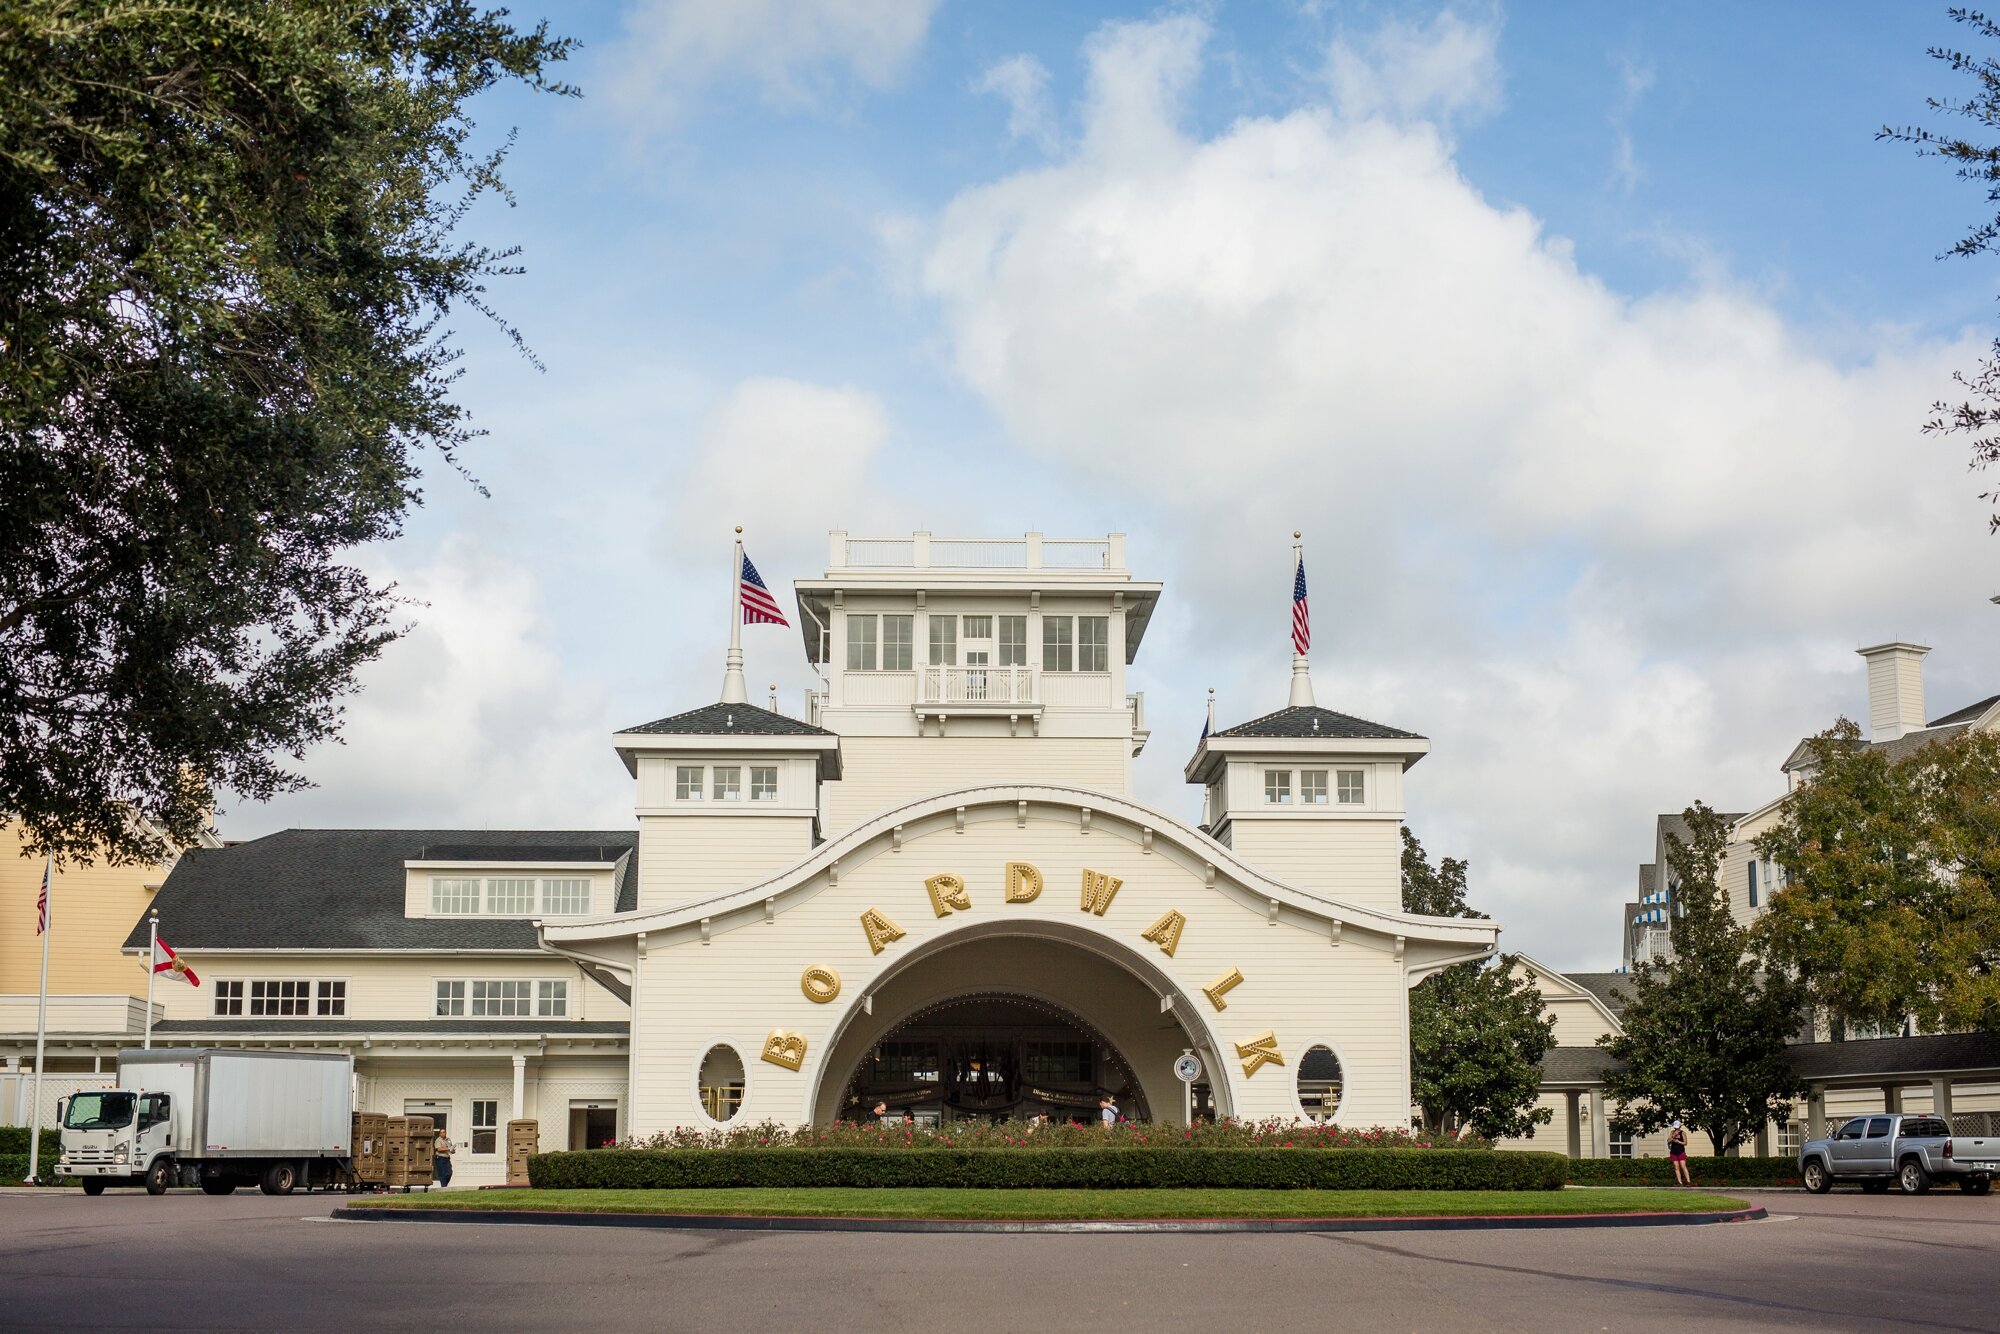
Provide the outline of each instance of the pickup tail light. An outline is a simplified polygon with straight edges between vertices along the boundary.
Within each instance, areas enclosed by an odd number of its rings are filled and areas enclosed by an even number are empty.
[[[1945,1141],[1943,1149],[1943,1156],[1947,1159],[1953,1158],[1953,1142],[1949,1137]]]

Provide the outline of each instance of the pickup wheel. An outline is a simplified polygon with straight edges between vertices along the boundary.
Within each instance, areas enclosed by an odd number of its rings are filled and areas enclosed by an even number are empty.
[[[289,1195],[297,1184],[297,1173],[295,1165],[289,1162],[276,1162],[267,1167],[260,1182],[260,1188],[264,1194],[278,1196]]]
[[[104,1192],[106,1184],[102,1178],[85,1178],[82,1183],[82,1187],[85,1194],[92,1197],[101,1196]]]
[[[148,1169],[144,1178],[145,1189],[149,1195],[163,1195],[173,1183],[175,1175],[174,1165],[170,1159],[164,1157],[155,1160]]]
[[[1912,1157],[1903,1160],[1898,1169],[1897,1183],[1902,1193],[1909,1195],[1919,1195],[1928,1192],[1931,1182],[1930,1176],[1919,1159]]]
[[[1833,1186],[1833,1178],[1823,1163],[1818,1159],[1811,1159],[1804,1164],[1802,1171],[1802,1178],[1805,1189],[1810,1193],[1821,1194],[1827,1193]]]

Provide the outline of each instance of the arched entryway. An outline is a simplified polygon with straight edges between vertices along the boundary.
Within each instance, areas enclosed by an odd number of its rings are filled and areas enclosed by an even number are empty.
[[[1063,1005],[1007,991],[956,995],[924,1006],[884,1032],[864,1054],[845,1084],[838,1113],[843,1120],[863,1120],[880,1104],[887,1114],[931,1125],[1045,1118],[1089,1122],[1099,1118],[1101,1097],[1110,1096],[1125,1117],[1141,1121],[1153,1119],[1142,1088],[1125,1056],[1095,1026]]]
[[[817,1123],[865,1118],[878,1098],[927,1119],[955,1120],[1095,1113],[1099,1093],[1111,1092],[1128,1118],[1178,1122],[1185,1116],[1186,1088],[1173,1072],[1175,1059],[1191,1049],[1215,1072],[1213,1040],[1196,1019],[1193,1033],[1181,1017],[1187,1001],[1149,960],[1066,923],[1019,919],[968,927],[916,950],[850,1000],[816,1070],[809,1115]],[[1227,1079],[1214,1080],[1213,1114],[1229,1115]]]

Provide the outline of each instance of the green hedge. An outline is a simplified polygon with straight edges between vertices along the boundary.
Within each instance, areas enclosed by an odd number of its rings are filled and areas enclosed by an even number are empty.
[[[31,1128],[23,1126],[0,1126],[0,1155],[25,1155],[29,1152]],[[41,1132],[41,1146],[46,1153],[52,1145],[59,1145],[60,1131],[52,1127],[44,1127]]]
[[[1795,1186],[1800,1184],[1797,1161],[1790,1157],[1745,1157],[1728,1158],[1689,1157],[1688,1166],[1692,1181],[1701,1186]],[[1670,1160],[1663,1158],[1565,1159],[1570,1183],[1580,1185],[1668,1185],[1675,1181]]]
[[[27,1175],[29,1158],[26,1153],[0,1154],[0,1187],[19,1187]],[[45,1185],[75,1184],[69,1180],[58,1180],[55,1174],[57,1155],[51,1152],[44,1154],[41,1160],[41,1176]]]
[[[1056,1148],[1028,1150],[823,1148],[813,1149],[592,1150],[542,1154],[529,1158],[530,1182],[537,1188],[597,1188],[636,1189],[758,1187],[1091,1188],[1430,1189],[1558,1189],[1564,1184],[1568,1159],[1552,1153],[1425,1149],[1190,1149]]]

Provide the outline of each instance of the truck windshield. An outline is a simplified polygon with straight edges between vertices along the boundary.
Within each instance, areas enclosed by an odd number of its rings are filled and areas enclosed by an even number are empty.
[[[97,1130],[122,1128],[132,1121],[134,1109],[134,1094],[127,1092],[81,1092],[71,1098],[63,1124],[66,1129]]]

